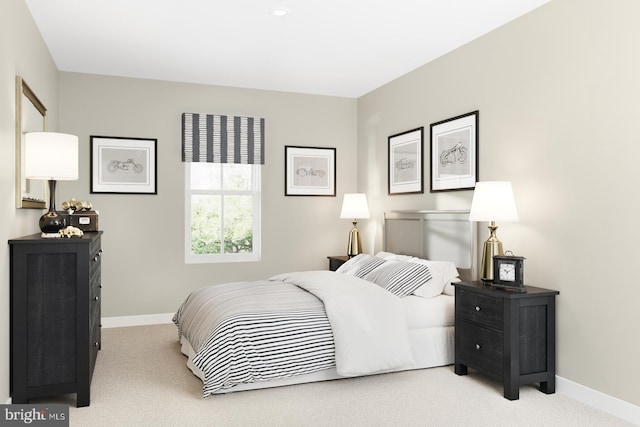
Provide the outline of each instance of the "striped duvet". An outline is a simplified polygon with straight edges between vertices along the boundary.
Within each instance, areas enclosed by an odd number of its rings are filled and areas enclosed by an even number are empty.
[[[192,362],[203,374],[203,397],[242,383],[250,383],[311,373],[336,366],[339,374],[349,376],[378,372],[409,365],[413,362],[409,345],[407,330],[399,299],[378,286],[362,279],[328,271],[317,271],[276,276],[270,280],[221,284],[200,289],[191,293],[178,310],[173,319],[178,328],[179,337],[187,338],[195,353]]]

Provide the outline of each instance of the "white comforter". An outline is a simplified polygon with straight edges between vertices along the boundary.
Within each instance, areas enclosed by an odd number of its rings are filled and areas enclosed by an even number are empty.
[[[356,376],[404,368],[413,365],[414,361],[410,345],[406,317],[401,303],[401,299],[375,284],[356,277],[328,271],[313,271],[309,272],[286,273],[275,276],[270,279],[291,283],[310,292],[323,301],[334,337],[336,366],[338,374],[342,376]]]

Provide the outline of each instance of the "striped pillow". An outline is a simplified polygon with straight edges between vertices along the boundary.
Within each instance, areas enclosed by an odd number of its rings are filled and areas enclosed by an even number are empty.
[[[377,284],[399,297],[403,297],[411,294],[421,286],[431,280],[431,273],[427,265],[413,263],[402,261],[388,261],[362,278]]]
[[[363,278],[378,267],[386,262],[384,259],[376,257],[372,257],[364,263],[359,266],[352,274],[357,277]]]

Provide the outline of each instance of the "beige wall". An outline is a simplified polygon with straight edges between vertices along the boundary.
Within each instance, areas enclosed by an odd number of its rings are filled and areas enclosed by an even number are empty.
[[[49,130],[57,130],[57,70],[23,0],[9,0],[0,2],[0,187],[0,235],[5,244],[0,244],[0,403],[4,403],[9,397],[9,264],[9,248],[6,243],[8,239],[39,231],[38,220],[42,214],[41,210],[16,209],[15,204],[15,75],[21,75],[49,111]]]
[[[60,73],[60,128],[80,137],[80,181],[60,183],[57,199],[90,200],[100,213],[99,220],[103,235],[103,317],[175,312],[182,301],[191,290],[207,285],[229,281],[260,279],[284,271],[328,268],[327,255],[346,253],[346,241],[350,222],[338,219],[343,193],[356,191],[357,181],[355,163],[357,144],[356,99],[317,96],[70,73]],[[184,111],[264,117],[266,121],[266,163],[262,168],[262,261],[254,263],[184,264],[184,167],[181,161],[181,115]],[[89,135],[158,138],[158,195],[132,195],[90,194]],[[284,149],[285,145],[337,147],[337,197],[284,197]]]
[[[640,14],[640,2],[633,0],[555,0],[541,8],[359,99],[358,106],[359,157],[364,160],[359,167],[359,187],[373,196],[376,211],[394,209],[469,209],[472,191],[429,194],[429,154],[425,155],[425,195],[386,196],[386,152],[388,135],[425,125],[425,150],[429,152],[429,124],[478,109],[480,113],[479,180],[512,180],[520,216],[519,223],[500,224],[499,237],[512,252],[525,256],[526,283],[559,290],[557,313],[557,372],[560,376],[632,403],[640,405],[640,370],[634,368],[640,358],[640,341],[638,337],[640,288],[634,275],[640,229],[637,225],[640,145],[638,130],[640,87],[640,28],[635,21]],[[370,223],[366,234],[376,236],[375,249],[381,248],[379,224]],[[480,226],[480,242],[487,238],[485,223]]]

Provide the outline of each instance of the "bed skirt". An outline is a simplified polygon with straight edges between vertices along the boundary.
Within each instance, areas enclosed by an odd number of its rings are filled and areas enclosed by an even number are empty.
[[[454,325],[445,327],[435,327],[420,329],[409,329],[410,341],[415,363],[413,366],[400,370],[410,370],[449,365],[454,363]],[[312,373],[267,381],[239,384],[231,388],[218,391],[213,394],[223,394],[238,391],[252,390],[313,382],[348,378],[338,375],[335,367]],[[191,362],[195,353],[191,345],[183,336],[181,340],[181,352],[188,358],[187,365],[194,375],[204,381],[204,374]]]

